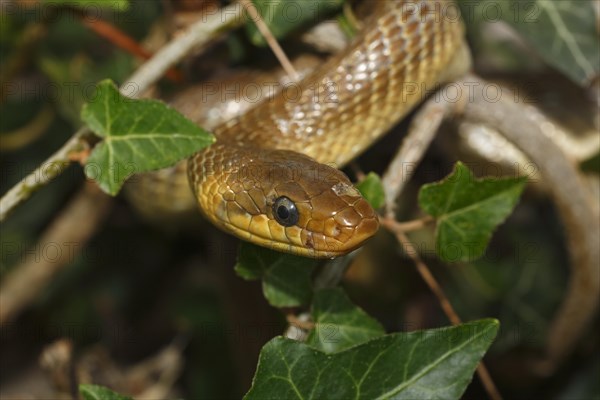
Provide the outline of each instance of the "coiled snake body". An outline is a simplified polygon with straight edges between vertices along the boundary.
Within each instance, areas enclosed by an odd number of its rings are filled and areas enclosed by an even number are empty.
[[[458,72],[454,65],[466,67],[462,25],[456,16],[450,17],[445,13],[453,3],[442,1],[386,1],[378,3],[377,11],[365,22],[365,29],[345,51],[334,57],[296,85],[293,91],[283,91],[240,116],[216,128],[217,143],[191,157],[187,167],[189,181],[202,213],[217,226],[245,240],[282,251],[319,258],[340,256],[356,248],[379,229],[377,215],[343,173],[337,170],[362,152],[422,100],[424,92],[454,77]]]

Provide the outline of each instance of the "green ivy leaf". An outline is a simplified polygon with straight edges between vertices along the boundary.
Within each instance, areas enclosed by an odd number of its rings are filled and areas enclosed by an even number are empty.
[[[512,178],[498,179],[494,178],[480,179],[475,179],[470,170],[460,162],[456,163],[453,173],[440,182],[424,185],[421,189],[419,195],[419,205],[423,210],[437,219],[436,236],[436,247],[438,255],[445,261],[472,260],[481,256],[484,252],[495,228],[506,219],[516,204],[526,184],[526,178]]]
[[[44,2],[54,6],[62,5],[63,6],[69,6],[81,8],[85,8],[84,9],[92,7],[99,8],[108,8],[113,9],[117,11],[124,11],[128,9],[129,5],[129,0],[108,0],[110,1],[102,0],[44,0]]]
[[[234,269],[241,278],[248,280],[262,279],[263,294],[269,303],[275,307],[294,307],[309,303],[312,294],[311,275],[316,264],[315,260],[290,254],[286,254],[250,244],[242,241],[238,253],[238,259]]]
[[[379,322],[374,319],[357,306],[353,304],[341,288],[321,289],[315,293],[312,305],[312,316],[316,326],[309,334],[306,343],[326,353],[334,353],[383,335],[385,331]]]
[[[73,90],[73,85],[80,87],[90,88],[100,80],[108,76],[117,81],[126,79],[134,67],[134,60],[132,56],[123,52],[117,52],[107,60],[92,60],[80,55],[75,57],[65,58],[58,58],[46,55],[38,60],[39,66],[46,75],[62,90],[70,94],[66,96],[58,96],[56,100],[59,112],[75,127],[79,127],[81,123],[81,111],[86,102],[87,93],[82,90]]]
[[[124,396],[112,391],[109,389],[101,386],[88,384],[80,384],[79,387],[79,391],[83,399],[84,400],[133,400],[133,398],[128,396]]]
[[[357,189],[360,191],[363,196],[371,205],[374,209],[378,209],[382,207],[385,203],[385,193],[383,185],[379,176],[375,172],[370,172],[363,180],[356,185]]]
[[[590,0],[563,0],[559,1],[551,0],[513,0],[503,4],[502,16],[504,20],[517,29],[533,46],[544,60],[564,73],[568,77],[580,84],[586,84],[600,72],[600,50],[598,44],[598,35],[596,25],[596,13]]]
[[[104,139],[96,146],[87,161],[85,171],[88,178],[95,179],[103,190],[112,195],[116,195],[126,179],[134,173],[149,171],[167,167],[209,145],[215,141],[213,136],[161,102],[154,100],[132,100],[121,95],[115,85],[109,79],[98,83],[96,98],[82,108],[81,117],[91,130]]]
[[[309,24],[315,24],[329,14],[341,8],[344,0],[252,0],[262,18],[274,36],[279,40],[300,27]],[[259,46],[266,46],[266,42],[259,30],[257,28],[255,22],[249,19],[246,25],[246,29],[252,43]]]
[[[496,336],[499,324],[496,320],[488,319],[446,328],[407,333],[397,333],[383,336],[341,352],[328,355],[300,342],[280,337],[274,338],[262,348],[252,387],[244,399],[273,399],[286,398],[309,399],[432,399],[459,399],[471,380],[476,367]]]

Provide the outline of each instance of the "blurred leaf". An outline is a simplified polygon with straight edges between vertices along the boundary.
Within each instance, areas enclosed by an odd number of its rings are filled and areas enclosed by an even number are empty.
[[[12,44],[18,39],[19,29],[20,28],[12,15],[9,13],[2,12],[4,13],[0,13],[0,44],[3,45]]]
[[[559,400],[578,400],[583,399],[596,400],[600,400],[600,379],[597,378],[600,376],[600,362],[597,358],[592,364],[588,366],[581,372],[577,374],[572,378],[567,387],[557,398]]]
[[[593,172],[599,174],[600,174],[600,153],[597,153],[597,154],[586,160],[582,162],[580,166],[583,171],[589,172]]]
[[[306,343],[326,353],[332,353],[340,351],[374,338],[384,335],[385,331],[379,322],[374,319],[357,306],[353,304],[341,288],[322,289],[315,293],[312,305],[312,316],[316,326],[309,334]]]
[[[43,2],[49,5],[58,6],[69,6],[81,8],[86,9],[94,7],[101,8],[108,8],[119,11],[123,11],[129,8],[129,0],[62,0],[43,0]]]
[[[563,0],[559,1],[547,0],[512,0],[504,4],[503,19],[514,27],[529,41],[544,60],[562,72],[571,79],[581,85],[586,84],[600,72],[600,51],[598,43],[598,34],[596,26],[596,13],[590,0]]]
[[[101,386],[88,384],[81,384],[79,387],[79,391],[82,396],[84,400],[133,400],[133,398],[128,396],[124,396],[114,392],[107,388]]]
[[[244,241],[241,241],[238,251],[238,257],[234,269],[238,276],[246,280],[257,280],[262,278],[265,272],[278,258],[280,254],[276,252],[261,248]]]
[[[214,142],[213,136],[161,102],[154,100],[132,100],[121,95],[115,85],[109,80],[99,82],[95,99],[83,107],[81,116],[93,132],[105,139],[97,145],[88,159],[85,170],[88,178],[95,179],[103,190],[112,195],[116,195],[124,182],[131,174],[159,169],[169,166]]]
[[[312,293],[312,288],[310,278],[313,268],[310,261],[303,259],[297,260],[294,262],[283,255],[281,261],[276,263],[266,271],[263,280],[263,293],[270,304],[276,307],[294,307],[309,303]]]
[[[130,55],[120,51],[115,51],[111,57],[95,62],[82,53],[72,57],[59,58],[51,56],[41,56],[38,62],[40,68],[52,82],[49,86],[48,96],[56,103],[61,115],[76,127],[81,126],[81,110],[88,97],[93,96],[97,82],[107,77],[118,82],[124,80],[131,72],[133,68],[133,59]],[[51,97],[51,89],[55,90],[59,94]]]
[[[344,12],[338,16],[337,21],[339,25],[341,30],[344,32],[347,37],[352,38],[359,32],[359,27],[355,23],[354,15],[350,16]]]
[[[281,253],[245,242],[241,242],[237,262],[234,268],[237,274],[242,278],[248,280],[254,280],[262,278],[263,293],[268,302],[275,307],[293,307],[308,303],[312,295],[312,289],[310,277],[316,264],[315,260],[290,254]]]
[[[375,172],[370,172],[363,180],[356,185],[357,189],[360,191],[363,196],[371,205],[374,209],[378,209],[382,207],[385,203],[385,194],[383,186],[380,178]]]
[[[498,179],[494,178],[480,179],[475,179],[470,170],[460,162],[456,162],[453,173],[440,182],[424,185],[419,192],[419,205],[423,210],[437,219],[436,236],[436,246],[437,252],[441,259],[448,262],[463,260],[472,260],[481,256],[484,252],[495,228],[506,219],[515,206],[526,183],[526,178],[512,178]]]
[[[253,0],[253,2],[266,24],[275,38],[280,39],[302,26],[309,24],[315,24],[329,14],[339,9],[345,0]],[[256,26],[255,22],[249,19],[246,25],[246,29],[251,41],[256,45],[262,46],[266,46],[266,42]]]
[[[306,399],[364,399],[383,398],[406,399],[459,399],[471,380],[476,367],[495,337],[498,329],[498,321],[489,319],[446,328],[407,333],[396,333],[377,338],[339,353],[328,355],[300,342],[278,337],[267,343],[262,349],[252,386],[245,399],[257,399],[299,398]]]
[[[471,263],[458,263],[455,267],[442,269],[438,278],[444,282],[444,289],[456,311],[466,320],[479,318],[483,315],[493,315],[502,321],[502,335],[498,336],[490,350],[498,354],[517,348],[540,348],[546,340],[547,330],[565,294],[565,282],[568,278],[568,270],[564,268],[569,262],[567,249],[563,246],[558,246],[564,239],[564,231],[551,200],[539,198],[534,201],[529,199],[521,204],[515,216],[521,223],[515,224],[505,224],[498,229],[484,255],[479,259]]]

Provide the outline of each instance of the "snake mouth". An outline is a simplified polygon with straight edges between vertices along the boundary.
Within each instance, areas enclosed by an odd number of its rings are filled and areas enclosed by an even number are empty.
[[[379,227],[379,221],[375,213],[372,218],[365,218],[354,228],[354,232],[349,239],[343,241],[330,237],[325,237],[324,246],[317,247],[311,240],[311,236],[305,241],[304,246],[292,245],[294,249],[294,253],[308,257],[315,258],[334,258],[346,255],[364,245],[366,241],[375,235]]]
[[[270,234],[266,232],[258,230],[251,230],[246,226],[239,227],[229,222],[220,224],[221,228],[239,238],[263,247],[278,251],[308,258],[327,259],[339,257],[347,254],[361,246],[376,233],[379,227],[379,220],[374,212],[372,217],[365,218],[355,227],[352,235],[344,241],[326,235],[320,232],[312,232],[300,227],[296,227],[286,228],[296,230],[294,238],[289,234],[283,235],[284,239],[280,240],[275,238]]]
[[[372,235],[361,239],[351,243],[330,243],[329,247],[324,249],[322,248],[318,249],[313,247],[293,244],[289,242],[284,242],[274,241],[270,239],[259,237],[253,234],[253,239],[251,241],[264,247],[277,251],[304,257],[318,259],[330,259],[340,257],[348,254],[354,250],[362,246]],[[374,223],[378,226],[378,222]]]

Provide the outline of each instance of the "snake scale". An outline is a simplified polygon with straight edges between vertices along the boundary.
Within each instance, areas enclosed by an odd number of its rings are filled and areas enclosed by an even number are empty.
[[[400,1],[366,2],[375,9],[364,23],[364,28],[347,48],[317,68],[293,87],[293,91],[283,90],[241,115],[214,128],[216,143],[191,157],[187,166],[189,182],[202,214],[216,226],[244,240],[277,250],[315,258],[330,258],[345,254],[360,246],[377,231],[379,225],[376,213],[339,169],[360,154],[386,132],[424,98],[426,92],[464,72],[470,64],[464,41],[464,29],[458,17],[448,12],[457,10],[451,1]]]

